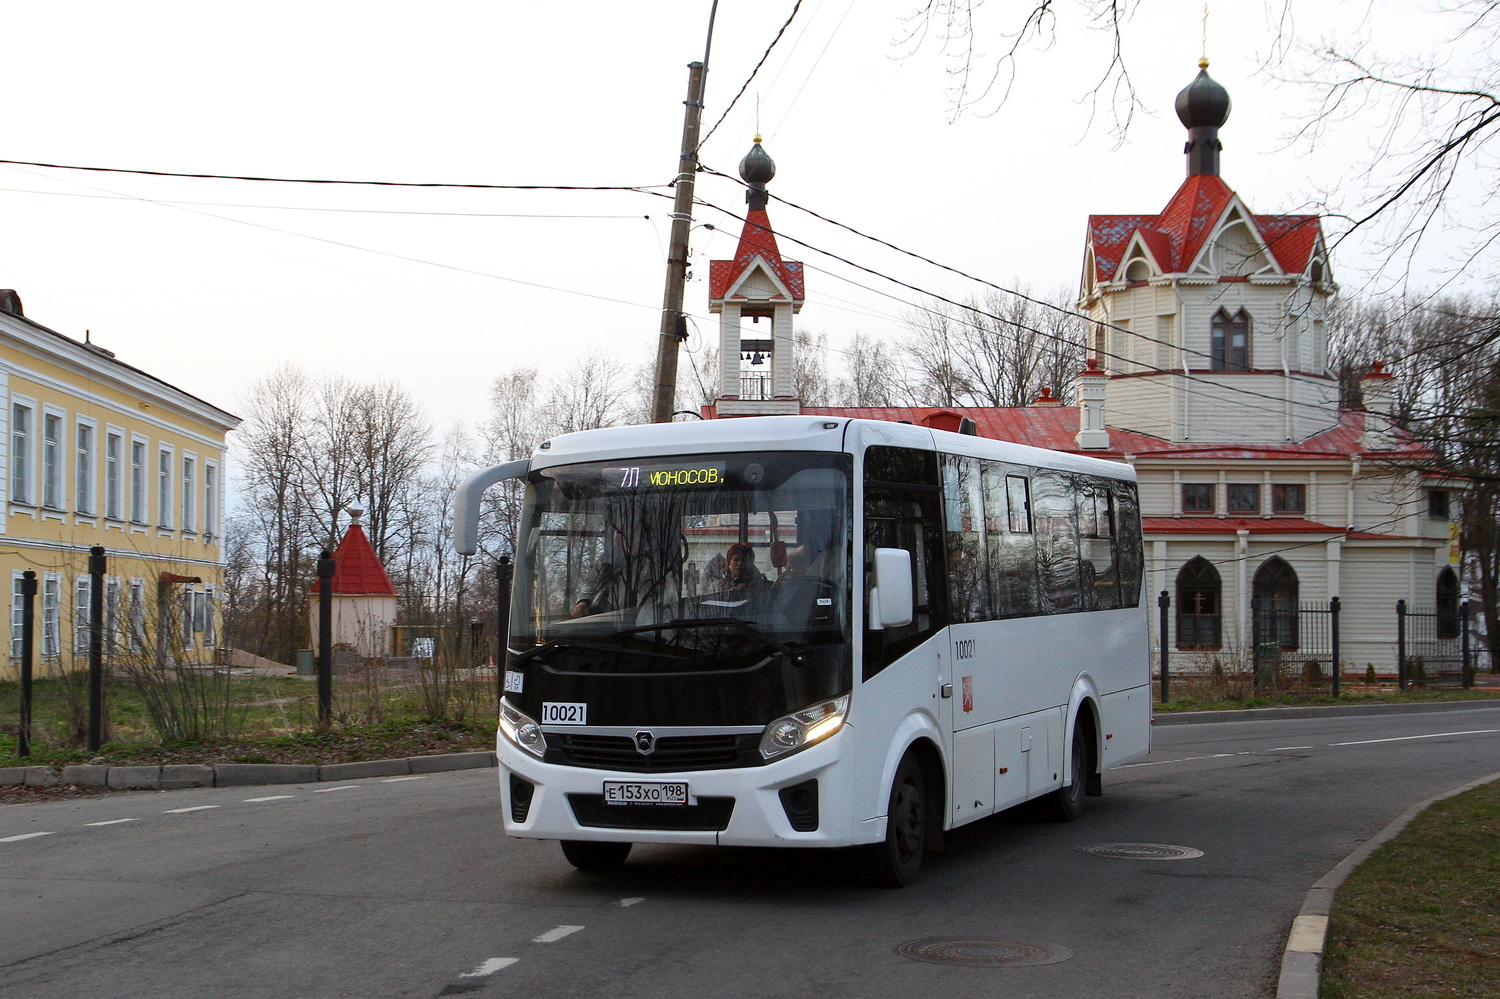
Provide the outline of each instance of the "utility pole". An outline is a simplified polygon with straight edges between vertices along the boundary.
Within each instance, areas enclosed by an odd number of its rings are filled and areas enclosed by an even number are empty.
[[[697,158],[697,151],[706,63],[694,62],[689,64],[690,74],[674,207],[659,340],[652,423],[670,422],[674,414],[679,348],[687,334],[685,317],[682,312]]]

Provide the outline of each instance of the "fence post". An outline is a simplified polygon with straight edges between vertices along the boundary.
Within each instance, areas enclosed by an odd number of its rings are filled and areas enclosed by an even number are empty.
[[[319,582],[319,650],[317,670],[319,728],[326,728],[331,724],[332,716],[331,706],[332,696],[332,608],[333,604],[332,579],[335,573],[335,562],[329,550],[325,548],[320,553],[316,569]]]
[[[1473,685],[1473,671],[1470,658],[1470,633],[1469,624],[1472,614],[1472,601],[1465,600],[1460,604],[1461,654],[1461,673],[1463,689],[1470,689]]]
[[[37,590],[36,573],[32,570],[25,570],[22,575],[22,620],[20,676],[20,702],[17,750],[18,756],[29,758],[32,715],[32,692],[35,620],[34,615],[35,597]]]
[[[1159,615],[1160,664],[1161,701],[1164,705],[1169,699],[1169,658],[1168,633],[1170,598],[1167,590],[1163,589],[1158,597]]]
[[[105,550],[102,546],[93,546],[90,550],[88,564],[90,590],[88,709],[88,750],[97,752],[102,742],[103,718],[103,665],[102,660],[103,614],[103,584],[107,566]]]
[[[1341,690],[1340,627],[1340,618],[1341,600],[1339,596],[1332,596],[1329,603],[1332,670],[1331,679],[1333,697],[1339,698]]]
[[[1403,692],[1407,689],[1406,642],[1406,611],[1407,605],[1405,599],[1399,599],[1397,603],[1397,607],[1398,683],[1399,690]]]
[[[497,646],[495,659],[497,670],[497,697],[503,698],[505,691],[505,676],[508,654],[508,637],[513,569],[509,556],[500,555],[495,568],[497,585]]]

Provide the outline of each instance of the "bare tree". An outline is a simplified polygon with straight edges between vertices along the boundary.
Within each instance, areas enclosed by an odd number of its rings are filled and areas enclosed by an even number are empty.
[[[417,516],[407,499],[433,452],[430,425],[409,393],[394,382],[387,381],[361,387],[354,397],[354,424],[350,427],[357,494],[368,512],[366,532],[378,557],[384,562],[394,559],[409,543],[417,528]]]
[[[895,349],[892,345],[862,333],[855,333],[845,354],[845,375],[834,379],[832,391],[840,405],[860,407],[886,407],[906,404],[906,396],[901,366]]]
[[[814,334],[805,330],[796,330],[794,334],[795,346],[792,365],[793,392],[803,406],[827,406],[830,402],[830,383],[827,366],[827,334]]]

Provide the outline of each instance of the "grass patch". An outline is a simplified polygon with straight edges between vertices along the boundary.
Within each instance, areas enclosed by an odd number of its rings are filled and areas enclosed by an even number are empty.
[[[1338,890],[1331,920],[1320,995],[1324,999],[1422,999],[1426,997],[1494,998],[1500,978],[1500,809],[1500,781],[1432,805],[1395,839],[1376,850]]]
[[[1333,697],[1328,682],[1285,681],[1272,690],[1257,690],[1247,673],[1220,673],[1174,675],[1169,682],[1170,701],[1160,702],[1160,678],[1153,683],[1154,710],[1159,713],[1230,710],[1290,706],[1442,702],[1472,700],[1500,700],[1500,688],[1473,688],[1469,690],[1446,688],[1410,688],[1403,693],[1396,685],[1343,683],[1340,697]]]

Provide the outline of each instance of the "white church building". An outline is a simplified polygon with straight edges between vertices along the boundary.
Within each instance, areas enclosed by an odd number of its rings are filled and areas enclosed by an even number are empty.
[[[830,408],[801,406],[792,385],[792,319],[806,297],[802,265],[781,258],[766,210],[765,186],[776,170],[758,141],[740,168],[750,189],[747,219],[735,258],[712,263],[709,307],[720,316],[721,385],[706,418],[799,413],[899,420],[955,431],[967,419],[984,436],[1128,462],[1138,473],[1150,592],[1170,597],[1166,637],[1175,668],[1244,665],[1256,634],[1290,657],[1328,665],[1326,643],[1310,624],[1335,596],[1341,605],[1341,660],[1346,676],[1373,664],[1380,674],[1396,671],[1398,600],[1434,616],[1437,640],[1455,635],[1459,593],[1457,523],[1462,483],[1416,470],[1425,454],[1386,422],[1395,374],[1378,365],[1363,380],[1364,410],[1340,410],[1337,381],[1329,368],[1325,316],[1337,289],[1318,216],[1259,214],[1219,176],[1220,130],[1231,110],[1228,92],[1208,76],[1205,59],[1198,75],[1177,97],[1176,110],[1188,132],[1186,179],[1158,213],[1089,216],[1078,307],[1094,322],[1088,362],[1076,381],[1077,406],[1060,406],[1049,394],[1024,408]],[[1253,631],[1252,602],[1261,615],[1261,631]],[[1162,638],[1152,606],[1153,643]]]

